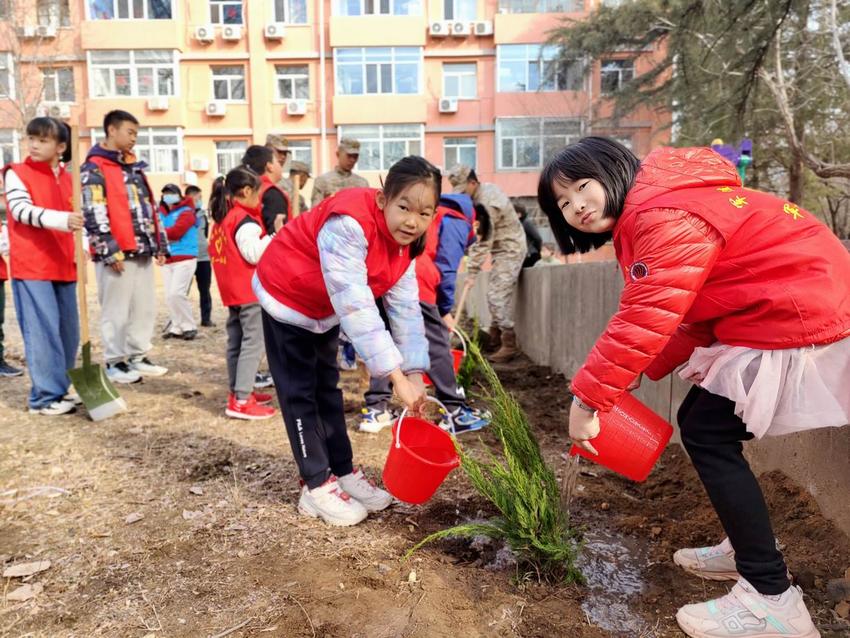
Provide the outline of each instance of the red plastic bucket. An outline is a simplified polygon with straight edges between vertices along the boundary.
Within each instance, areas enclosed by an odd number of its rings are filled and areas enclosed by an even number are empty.
[[[673,428],[669,423],[627,392],[609,413],[599,413],[600,423],[600,434],[590,442],[598,452],[598,457],[573,445],[569,454],[582,456],[602,465],[632,480],[640,482],[645,480],[667,445],[673,433]]]
[[[421,504],[429,500],[449,473],[460,464],[452,436],[430,421],[416,417],[406,417],[406,409],[393,425],[393,441],[389,450],[383,471],[383,483],[387,490],[397,499],[412,504]]]
[[[467,353],[467,348],[466,343],[461,333],[457,329],[452,329],[452,332],[459,337],[463,349],[452,349],[451,352],[453,359],[453,367],[455,375],[457,375],[460,369],[461,364]],[[426,386],[430,386],[434,383],[427,374],[423,374],[423,380]]]

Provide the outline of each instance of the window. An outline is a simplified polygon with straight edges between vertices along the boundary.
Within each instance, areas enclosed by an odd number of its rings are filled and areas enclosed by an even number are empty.
[[[89,12],[89,19],[94,20],[120,19],[124,20],[135,19],[172,19],[172,13],[171,0],[89,0],[88,4]]]
[[[444,166],[447,171],[456,165],[462,164],[475,169],[477,156],[477,139],[474,137],[446,137],[444,140]]]
[[[239,25],[243,24],[243,6],[241,0],[209,0],[210,10],[210,21],[214,24],[234,24]]]
[[[14,83],[11,53],[0,52],[0,98],[14,98]]]
[[[309,67],[306,65],[275,65],[276,73],[277,99],[281,100],[302,99],[309,99]]]
[[[473,99],[477,97],[477,78],[476,63],[443,63],[443,97],[450,97],[464,99]]]
[[[306,0],[274,0],[274,21],[292,24],[307,24],[307,4]]]
[[[71,103],[75,102],[75,87],[72,67],[61,67],[59,68],[47,68],[42,70],[43,74],[43,100],[49,102],[67,102]]]
[[[500,13],[542,13],[559,12],[578,13],[584,11],[584,0],[499,0],[498,7]]]
[[[602,60],[601,67],[601,90],[603,94],[608,94],[613,93],[621,89],[625,83],[631,81],[634,77],[634,60]]]
[[[213,100],[230,101],[245,101],[245,91],[244,66],[213,66],[212,68]]]
[[[179,173],[183,164],[183,142],[181,129],[173,128],[140,127],[135,145],[133,150],[137,157],[148,164],[147,173]],[[92,129],[92,144],[102,140],[103,134],[101,129]]]
[[[498,149],[498,169],[538,169],[559,150],[581,137],[584,126],[583,120],[579,118],[502,118],[496,120],[496,132]]]
[[[0,160],[4,166],[18,160],[18,148],[16,131],[12,129],[0,129]]]
[[[562,59],[560,48],[555,46],[529,45],[499,45],[498,50],[498,91],[503,92],[568,91],[576,91],[582,89],[583,69],[580,61]]]
[[[289,145],[292,160],[303,162],[312,167],[312,144],[310,140],[289,140]]]
[[[129,51],[111,50],[89,51],[89,62],[90,90],[93,97],[104,97],[175,96],[176,62],[174,52],[169,50],[135,50]]]
[[[420,124],[399,124],[397,125],[375,125],[338,127],[338,138],[350,137],[359,140],[361,146],[358,167],[362,170],[369,170],[374,171],[387,170],[397,161],[408,155],[422,155],[424,126]]]
[[[240,164],[243,156],[247,148],[247,143],[243,141],[215,141],[216,151],[216,159],[218,174],[225,175],[231,170]]]
[[[335,53],[337,69],[337,89],[341,95],[390,94],[416,94],[420,92],[420,71],[422,60],[422,49],[417,47],[398,47],[396,48],[338,48]]]
[[[337,14],[345,16],[393,15],[422,15],[422,9],[421,0],[337,0]]]
[[[473,21],[477,19],[477,0],[443,0],[443,19],[448,20]]]
[[[70,26],[70,12],[68,0],[38,0],[36,7],[37,19],[38,26],[66,27]]]

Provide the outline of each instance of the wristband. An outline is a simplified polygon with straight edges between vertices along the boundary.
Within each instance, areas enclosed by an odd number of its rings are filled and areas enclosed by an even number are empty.
[[[595,413],[596,409],[584,403],[577,395],[573,395],[573,403],[577,405],[581,409],[591,413]]]

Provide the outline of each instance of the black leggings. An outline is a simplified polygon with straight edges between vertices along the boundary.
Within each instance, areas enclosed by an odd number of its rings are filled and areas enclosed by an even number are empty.
[[[734,414],[734,402],[694,385],[684,400],[678,412],[682,441],[698,473],[726,533],[735,551],[737,570],[760,593],[766,595],[779,595],[789,588],[787,569],[781,552],[777,549],[768,511],[761,489],[743,453],[742,441],[752,439],[753,435],[747,431],[744,422]]]

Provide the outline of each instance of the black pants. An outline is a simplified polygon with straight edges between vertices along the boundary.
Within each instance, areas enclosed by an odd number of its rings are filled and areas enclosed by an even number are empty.
[[[465,403],[464,389],[458,385],[453,365],[453,357],[451,352],[449,332],[435,305],[420,302],[429,349],[430,369],[428,374],[434,386],[436,397],[449,409],[453,411]],[[365,395],[366,407],[385,410],[392,397],[392,385],[389,378],[377,379],[372,377],[369,388]],[[383,304],[378,300],[378,309],[389,331],[389,323]]]
[[[195,276],[199,292],[200,302],[201,324],[209,323],[211,319],[212,300],[210,292],[212,270],[210,261],[197,261]]]
[[[342,392],[338,387],[339,373],[337,365],[338,326],[320,335],[296,326],[279,322],[263,310],[262,315],[267,357],[293,453],[302,479],[310,490],[321,485],[332,475],[343,476],[353,472],[351,444],[347,433]]]
[[[694,386],[683,401],[678,413],[682,440],[735,551],[737,570],[760,593],[766,595],[779,595],[789,588],[787,569],[781,552],[777,549],[768,511],[761,489],[743,454],[742,441],[752,439],[743,422],[734,412],[734,402]]]

